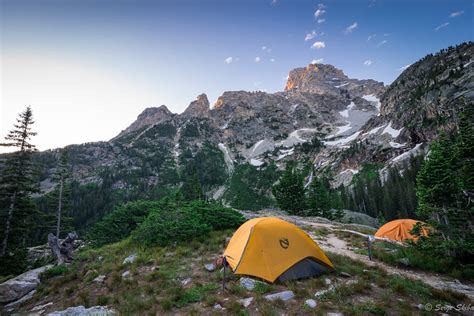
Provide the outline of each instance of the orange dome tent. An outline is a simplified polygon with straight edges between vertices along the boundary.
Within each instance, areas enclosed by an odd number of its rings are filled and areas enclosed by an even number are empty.
[[[315,242],[302,230],[296,226],[281,219],[270,217],[263,217],[249,220],[239,227],[231,239],[224,253],[224,257],[234,273],[244,275],[254,276],[271,282],[298,279],[318,275],[333,268],[333,264]]]
[[[424,223],[416,220],[408,219],[399,219],[397,220],[391,221],[385,224],[375,233],[375,237],[382,238],[386,238],[388,239],[402,242],[408,239],[416,241],[419,238],[409,233],[415,227],[413,226],[419,222],[424,224]],[[421,232],[423,236],[427,236],[429,231],[425,228],[421,228]]]

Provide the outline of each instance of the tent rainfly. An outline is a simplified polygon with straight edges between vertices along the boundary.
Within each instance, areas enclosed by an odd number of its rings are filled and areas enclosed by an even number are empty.
[[[418,237],[411,234],[410,232],[413,228],[415,224],[419,222],[423,224],[425,223],[416,220],[410,219],[399,219],[387,223],[380,227],[378,231],[375,233],[375,237],[380,238],[384,238],[397,241],[402,242],[406,240],[412,240],[417,241]],[[427,236],[429,231],[425,228],[421,228],[421,232],[423,236]]]
[[[239,227],[231,239],[224,253],[225,259],[235,274],[254,276],[270,282],[298,279],[310,277],[318,275],[334,268],[332,263],[316,243],[302,230],[296,226],[281,219],[270,217],[263,217],[249,220]]]

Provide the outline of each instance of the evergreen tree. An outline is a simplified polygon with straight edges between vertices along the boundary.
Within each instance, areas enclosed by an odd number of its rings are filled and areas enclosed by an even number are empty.
[[[325,184],[324,179],[320,179],[315,176],[309,187],[308,194],[307,203],[309,211],[309,215],[315,216],[319,216],[332,219],[330,208],[331,210],[331,205],[330,200],[329,191]]]
[[[455,143],[449,140],[443,133],[439,140],[432,143],[431,150],[417,177],[417,194],[419,201],[418,214],[428,219],[428,223],[434,228],[427,239],[417,243],[418,249],[427,250],[432,254],[443,257],[447,256],[467,261],[474,253],[474,241],[472,227],[474,220],[474,213],[473,208],[462,193],[463,187],[470,180],[463,173],[463,168],[458,168],[464,164],[460,159],[461,155],[466,160],[472,160],[472,151],[469,155],[468,141],[463,141],[466,135],[458,135]]]
[[[417,177],[417,195],[419,203],[418,212],[420,216],[427,216],[434,215],[439,223],[443,220],[448,207],[454,204],[459,187],[459,183],[456,174],[456,164],[452,144],[444,133],[438,141],[432,142],[430,152]]]
[[[181,188],[181,192],[186,200],[202,200],[204,196],[203,195],[203,191],[199,179],[198,173],[195,165],[192,159],[187,165],[183,171],[183,184]]]
[[[294,214],[301,214],[305,207],[305,194],[303,181],[303,177],[297,169],[295,163],[292,161],[286,164],[286,168],[280,179],[278,184],[274,185],[272,190],[279,207],[284,210],[286,210]]]
[[[57,220],[56,225],[56,236],[59,240],[60,237],[61,218],[63,211],[63,206],[67,205],[64,202],[64,197],[68,194],[64,194],[67,180],[69,173],[68,158],[68,154],[67,150],[63,150],[60,156],[56,173],[56,179],[58,183],[57,185],[58,195],[58,204],[56,216]]]
[[[14,147],[17,151],[8,156],[1,174],[0,183],[1,222],[3,230],[2,239],[0,247],[0,258],[7,256],[25,246],[26,240],[27,232],[34,224],[34,205],[30,197],[32,193],[37,192],[37,186],[34,180],[33,171],[33,167],[31,161],[31,154],[36,150],[35,146],[30,141],[31,137],[37,134],[32,131],[33,117],[31,107],[28,106],[25,111],[20,114],[14,127],[5,138],[6,143],[0,144],[3,146]]]
[[[473,128],[474,120],[474,110],[472,106],[468,106],[460,115],[460,122],[457,143],[460,166],[460,177],[461,187],[464,193],[473,194],[474,188],[474,132]]]

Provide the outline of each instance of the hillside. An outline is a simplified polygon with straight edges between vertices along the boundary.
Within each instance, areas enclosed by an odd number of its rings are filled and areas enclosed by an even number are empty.
[[[6,311],[49,313],[77,306],[105,306],[108,311],[113,310],[124,315],[147,314],[165,314],[182,315],[197,314],[274,315],[282,313],[304,315],[317,315],[329,313],[380,315],[388,312],[396,314],[417,314],[430,313],[433,306],[456,306],[461,303],[467,306],[474,296],[474,286],[469,283],[456,281],[448,274],[436,274],[420,271],[404,261],[387,264],[379,260],[369,261],[365,252],[366,238],[364,234],[374,232],[369,226],[347,225],[316,218],[305,218],[270,212],[248,213],[246,217],[263,216],[276,216],[294,223],[303,228],[324,250],[336,267],[335,271],[316,278],[272,284],[249,280],[227,272],[226,291],[222,290],[223,271],[207,271],[205,265],[213,262],[223,251],[233,231],[229,230],[212,232],[210,236],[174,246],[162,247],[141,247],[129,239],[99,248],[84,249],[76,254],[76,261],[66,268],[56,268],[42,276],[42,282],[30,300],[23,304],[7,307]],[[269,301],[265,296],[290,290],[295,297],[285,300]],[[380,244],[382,251],[394,250],[389,244]],[[308,305],[312,299],[316,306]]]

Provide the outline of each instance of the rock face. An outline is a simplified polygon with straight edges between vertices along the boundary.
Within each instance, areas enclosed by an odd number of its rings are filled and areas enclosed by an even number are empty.
[[[40,282],[39,275],[53,266],[49,265],[28,271],[12,279],[8,280],[0,285],[0,303],[7,303],[19,300],[37,287]]]
[[[158,123],[164,120],[168,119],[173,116],[173,115],[165,105],[161,105],[160,107],[153,107],[147,108],[139,115],[134,123],[133,123],[126,129],[119,134],[118,137],[122,136],[128,133],[136,131],[148,126]]]
[[[400,136],[404,140],[410,141],[415,144],[430,141],[442,130],[449,131],[453,130],[456,126],[459,110],[469,106],[473,106],[474,94],[474,46],[472,42],[445,49],[438,53],[428,55],[408,68],[389,86],[381,98],[382,106],[380,116],[372,119],[367,125],[366,130],[390,121],[394,129],[404,128]]]
[[[372,80],[364,80],[350,79],[344,74],[342,70],[338,69],[331,65],[323,64],[311,64],[304,68],[297,68],[290,71],[285,89],[285,91],[296,91],[317,94],[326,94],[338,96],[350,95],[352,97],[362,96],[366,94],[373,94],[378,95],[383,92],[384,88],[383,83]]]
[[[206,94],[202,94],[198,96],[197,96],[196,100],[192,101],[188,107],[183,113],[182,116],[185,117],[209,117],[210,105]]]

